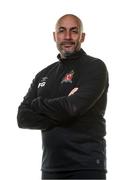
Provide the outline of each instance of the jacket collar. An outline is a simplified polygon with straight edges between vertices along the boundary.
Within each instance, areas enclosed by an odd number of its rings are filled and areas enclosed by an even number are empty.
[[[57,57],[59,60],[60,61],[63,63],[72,62],[75,60],[80,60],[81,56],[86,54],[86,52],[81,48],[80,50],[70,55],[69,57],[65,58],[61,58],[61,56],[62,55],[58,54]]]

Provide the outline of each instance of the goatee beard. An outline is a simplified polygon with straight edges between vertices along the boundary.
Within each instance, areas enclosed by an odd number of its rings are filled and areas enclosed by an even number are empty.
[[[64,58],[70,57],[71,55],[75,53],[76,52],[66,52],[64,53],[63,54]]]
[[[76,54],[77,50],[70,52],[65,52],[61,53],[61,57],[64,58],[68,58],[73,55]]]

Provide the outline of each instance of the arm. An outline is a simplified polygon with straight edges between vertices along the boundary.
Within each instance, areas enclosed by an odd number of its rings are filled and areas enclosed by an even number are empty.
[[[26,96],[25,96],[23,101],[19,107],[18,110],[17,118],[18,126],[21,128],[38,129],[42,129],[40,130],[47,129],[51,128],[55,126],[55,122],[53,122],[51,118],[49,118],[45,115],[39,112],[40,113],[34,112],[31,108],[31,103],[37,96],[38,77],[36,76],[31,85]]]
[[[55,127],[55,122],[51,119],[42,114],[39,114],[35,112],[31,109],[27,108],[22,108],[22,110],[20,106],[18,111],[17,118],[19,128],[35,129],[46,130],[50,129],[54,127]]]
[[[95,104],[101,97],[105,91],[107,87],[107,80],[108,76],[106,67],[105,67],[104,63],[97,63],[91,72],[89,72],[85,78],[84,82],[82,84],[78,84],[79,89],[74,93],[71,95],[70,96],[51,99],[43,99],[39,97],[32,102],[32,108],[35,108],[37,113],[39,111],[51,118],[55,120],[58,124],[68,121],[69,122],[71,118],[72,118],[78,115],[78,114],[82,116],[83,115],[91,108],[95,105]]]

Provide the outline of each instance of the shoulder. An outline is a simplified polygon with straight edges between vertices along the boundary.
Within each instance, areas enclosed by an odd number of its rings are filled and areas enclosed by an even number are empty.
[[[57,65],[58,67],[59,61],[57,61],[49,65],[40,71],[36,74],[35,79],[38,79],[43,76],[50,71],[54,70],[55,67],[56,69]]]
[[[91,69],[95,70],[95,71],[99,70],[98,71],[102,70],[103,71],[107,71],[107,69],[106,65],[104,61],[100,59],[86,54],[84,57],[85,64]]]

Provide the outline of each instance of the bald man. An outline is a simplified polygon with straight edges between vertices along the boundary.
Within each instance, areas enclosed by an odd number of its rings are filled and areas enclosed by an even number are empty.
[[[106,179],[106,143],[105,139],[106,131],[104,116],[107,102],[108,80],[108,72],[105,63],[100,59],[87,55],[80,45],[84,42],[85,34],[83,31],[83,25],[81,20],[76,16],[72,14],[66,14],[59,19],[56,24],[55,31],[53,35],[57,48],[60,52],[57,57],[58,61],[48,66],[39,72],[35,77],[28,92],[19,107],[17,118],[19,128],[40,129],[42,133],[43,152],[42,161],[42,179]]]

